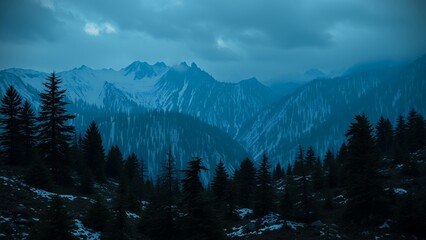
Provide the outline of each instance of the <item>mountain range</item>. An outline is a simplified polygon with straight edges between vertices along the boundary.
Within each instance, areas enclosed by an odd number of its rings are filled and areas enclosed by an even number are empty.
[[[94,120],[98,122],[106,147],[117,144],[127,153],[133,151],[139,154],[149,166],[152,176],[160,172],[160,163],[165,155],[164,151],[171,143],[183,167],[190,156],[201,155],[206,159],[206,164],[211,168],[222,158],[230,171],[246,156],[253,157],[256,162],[264,151],[268,154],[273,164],[280,162],[284,164],[294,159],[294,152],[299,144],[305,147],[312,145],[317,152],[322,154],[329,148],[336,150],[344,140],[345,131],[355,115],[363,112],[374,122],[382,115],[388,117],[394,122],[398,114],[407,114],[410,109],[415,108],[419,113],[426,114],[426,56],[409,63],[363,68],[354,68],[339,77],[328,77],[317,71],[310,71],[310,75],[322,77],[303,84],[289,84],[273,90],[253,78],[234,83],[219,82],[195,64],[188,65],[184,63],[172,66],[161,63],[151,64],[137,61],[120,70],[106,69],[95,70],[85,66],[58,73],[63,81],[62,87],[67,90],[70,112],[75,113],[77,117],[74,122],[78,131],[83,133],[90,121]],[[48,74],[31,70],[13,68],[0,71],[0,93],[3,95],[8,85],[13,85],[23,97],[30,100],[35,108],[39,107],[38,93],[43,89],[42,83]]]

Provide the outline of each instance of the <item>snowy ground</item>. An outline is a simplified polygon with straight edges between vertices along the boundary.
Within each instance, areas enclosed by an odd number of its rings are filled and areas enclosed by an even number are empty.
[[[259,219],[252,220],[246,224],[241,226],[233,227],[227,234],[228,237],[243,237],[253,235],[260,235],[266,232],[271,231],[278,230],[286,226],[296,231],[299,228],[304,228],[304,224],[291,221],[285,221],[279,219],[279,214],[274,213],[270,213],[264,217]],[[236,212],[241,212],[240,216],[245,216],[244,214],[252,213],[252,209],[240,209]]]
[[[73,235],[82,240],[99,240],[101,235],[100,232],[96,232],[91,229],[84,227],[83,223],[79,220],[78,219],[74,219],[75,224],[75,228],[72,232]]]

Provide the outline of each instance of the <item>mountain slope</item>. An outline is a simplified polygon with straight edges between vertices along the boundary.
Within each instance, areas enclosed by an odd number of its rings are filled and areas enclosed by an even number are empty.
[[[243,123],[274,100],[275,96],[270,89],[263,85],[254,78],[242,81],[238,83],[225,83],[214,80],[212,76],[198,68],[194,63],[190,67],[184,63],[170,69],[157,83],[156,100],[155,105],[164,110],[183,112],[198,117],[208,123],[224,130],[232,136],[236,134]]]
[[[173,154],[176,161],[177,170],[186,169],[188,160],[189,162],[193,157],[198,156],[203,158],[203,163],[210,171],[203,172],[202,177],[204,183],[213,176],[215,166],[222,159],[226,164],[228,170],[232,170],[237,167],[242,159],[249,156],[241,145],[219,129],[208,125],[193,117],[175,112],[160,112],[156,111],[142,114],[132,114],[122,113],[106,114],[100,111],[100,115],[94,117],[104,140],[104,145],[108,147],[116,143],[124,153],[134,152],[143,159],[148,171],[149,175],[154,178],[160,174],[165,160],[166,160],[168,148],[172,147]]]
[[[189,66],[183,63],[170,68],[163,63],[150,64],[137,61],[118,71],[110,69],[95,70],[85,66],[58,73],[63,82],[61,86],[67,90],[67,98],[72,102],[84,102],[110,111],[123,112],[143,112],[147,110],[159,110],[176,111],[197,117],[212,125],[219,127],[231,135],[235,135],[244,122],[277,98],[270,89],[254,79],[245,80],[238,83],[228,83],[218,82],[211,76],[193,64]],[[28,95],[28,86],[40,91],[44,88],[43,83],[48,74],[36,71],[12,68],[1,71],[1,73],[7,73],[10,78],[20,78],[23,84],[17,87],[19,92],[24,95]],[[33,98],[31,102],[36,103],[38,98]],[[5,82],[0,84],[5,87],[9,84]]]
[[[407,114],[410,109],[414,108],[422,114],[426,113],[426,58],[426,56],[408,65],[401,67],[364,71],[338,78],[330,79],[317,79],[307,84],[289,96],[281,100],[255,117],[243,127],[237,139],[256,158],[265,151],[269,154],[273,162],[283,162],[292,161],[298,144],[305,146],[311,145],[322,154],[328,148],[336,149],[344,140],[344,133],[355,114],[365,113],[374,124],[381,115],[388,116],[394,122],[399,113]]]

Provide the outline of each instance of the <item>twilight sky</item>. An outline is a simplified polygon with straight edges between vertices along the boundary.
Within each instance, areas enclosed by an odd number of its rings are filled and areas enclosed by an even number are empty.
[[[426,53],[426,1],[421,0],[215,0],[31,0],[0,0],[0,69],[12,67],[29,68],[47,72],[67,70],[84,64],[94,68],[113,68],[118,70],[136,60],[146,61],[152,64],[160,60],[170,65],[184,61],[196,63],[220,81],[235,81],[255,76],[263,82],[283,78],[294,73],[302,73],[311,68],[317,68],[325,72],[344,69],[356,63],[380,60],[411,60]]]

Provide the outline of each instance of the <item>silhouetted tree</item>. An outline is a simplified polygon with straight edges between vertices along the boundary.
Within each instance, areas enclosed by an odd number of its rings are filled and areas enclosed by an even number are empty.
[[[285,174],[283,169],[280,164],[281,163],[277,163],[277,164],[274,169],[272,174],[272,178],[273,182],[275,182],[279,180],[284,178]]]
[[[326,174],[326,185],[331,188],[334,188],[338,186],[338,184],[339,178],[338,180],[339,169],[338,165],[335,159],[334,158],[333,152],[329,149],[327,151],[325,155],[324,162],[324,167]]]
[[[393,142],[393,128],[391,123],[390,120],[381,116],[377,124],[376,125],[376,130],[375,135],[376,143],[381,154],[389,154],[391,151],[392,146]]]
[[[401,114],[398,118],[397,121],[397,125],[394,134],[394,159],[396,163],[403,163],[407,161],[408,159],[407,137],[407,129],[408,127],[404,118]]]
[[[110,149],[107,156],[106,169],[106,174],[108,178],[112,178],[118,180],[119,180],[119,178],[122,173],[123,165],[123,156],[118,146],[117,145],[113,145]]]
[[[270,166],[267,155],[263,153],[261,163],[257,175],[257,186],[255,189],[255,196],[254,215],[257,217],[261,217],[266,215],[274,209],[274,195],[275,195],[270,172],[269,173]]]
[[[22,133],[22,137],[23,153],[23,162],[26,163],[32,162],[37,154],[35,149],[36,143],[37,125],[36,127],[36,117],[34,112],[29,102],[25,101],[22,108],[18,113],[18,116]]]
[[[312,174],[312,180],[313,190],[315,191],[319,191],[323,189],[324,187],[324,174],[320,158],[318,157],[315,161],[313,165]]]
[[[295,198],[296,192],[295,187],[296,187],[292,176],[288,175],[285,179],[285,186],[283,195],[280,201],[280,214],[283,219],[293,219],[295,215]]]
[[[372,127],[369,121],[365,115],[356,115],[355,122],[351,124],[346,136],[348,139],[348,157],[346,165],[346,173],[348,174],[346,191],[348,195],[347,216],[354,221],[359,222],[374,217],[380,217],[383,212],[384,203],[383,198],[384,194],[383,189],[379,180],[379,158],[372,133]]]
[[[425,121],[422,115],[418,114],[414,109],[412,109],[409,114],[407,121],[407,146],[408,150],[412,153],[415,152],[425,146],[426,142],[426,134]]]
[[[221,159],[219,163],[216,167],[212,182],[211,181],[211,186],[213,197],[215,207],[218,209],[222,216],[223,215],[227,212],[225,212],[228,199],[228,194],[229,194],[228,190],[229,186],[229,176],[226,170],[222,160]]]
[[[127,192],[126,197],[127,208],[132,211],[136,212],[140,211],[141,207],[143,184],[140,163],[138,160],[136,155],[133,153],[129,155],[129,156],[125,162],[124,167],[124,173],[127,178],[128,189],[125,191]]]
[[[253,208],[253,189],[255,189],[256,183],[256,169],[254,165],[253,161],[247,158],[241,162],[239,169],[234,174],[234,178],[236,186],[237,196],[237,203],[240,207]]]
[[[201,165],[201,158],[194,158],[193,160],[188,162],[188,168],[183,171],[184,175],[183,184],[184,202],[186,206],[187,215],[183,218],[184,224],[184,229],[185,239],[189,239],[200,240],[209,239],[213,240],[218,239],[225,239],[223,229],[217,224],[215,215],[203,193],[204,190],[200,181],[199,176],[200,171],[208,169]]]
[[[74,127],[66,124],[68,121],[74,118],[74,116],[67,113],[65,107],[68,103],[64,101],[66,91],[59,88],[61,81],[54,72],[52,73],[44,84],[45,90],[40,94],[41,104],[41,109],[39,119],[39,125],[40,129],[38,138],[40,142],[42,157],[46,162],[48,166],[52,168],[54,177],[56,181],[66,185],[70,180],[69,172],[70,170],[69,161],[67,157],[69,144],[72,140],[74,132]]]
[[[293,175],[292,168],[291,164],[289,163],[288,163],[286,171],[286,175],[289,176]]]
[[[87,129],[82,141],[82,147],[83,157],[85,162],[91,171],[93,176],[95,176],[96,180],[101,182],[105,182],[106,178],[105,167],[105,154],[100,133],[96,124],[93,120]]]
[[[299,144],[298,154],[294,164],[293,173],[295,175],[299,176],[306,175],[306,169],[304,159],[304,155],[302,147]]]
[[[6,93],[1,100],[0,112],[1,116],[0,121],[0,129],[3,131],[0,131],[0,146],[3,154],[5,158],[5,162],[9,164],[15,165],[19,165],[21,162],[21,153],[22,149],[20,144],[21,136],[19,116],[19,112],[21,111],[21,97],[12,85],[7,89]]]
[[[306,152],[305,163],[305,167],[306,175],[310,175],[312,172],[316,158],[315,153],[311,145]]]

